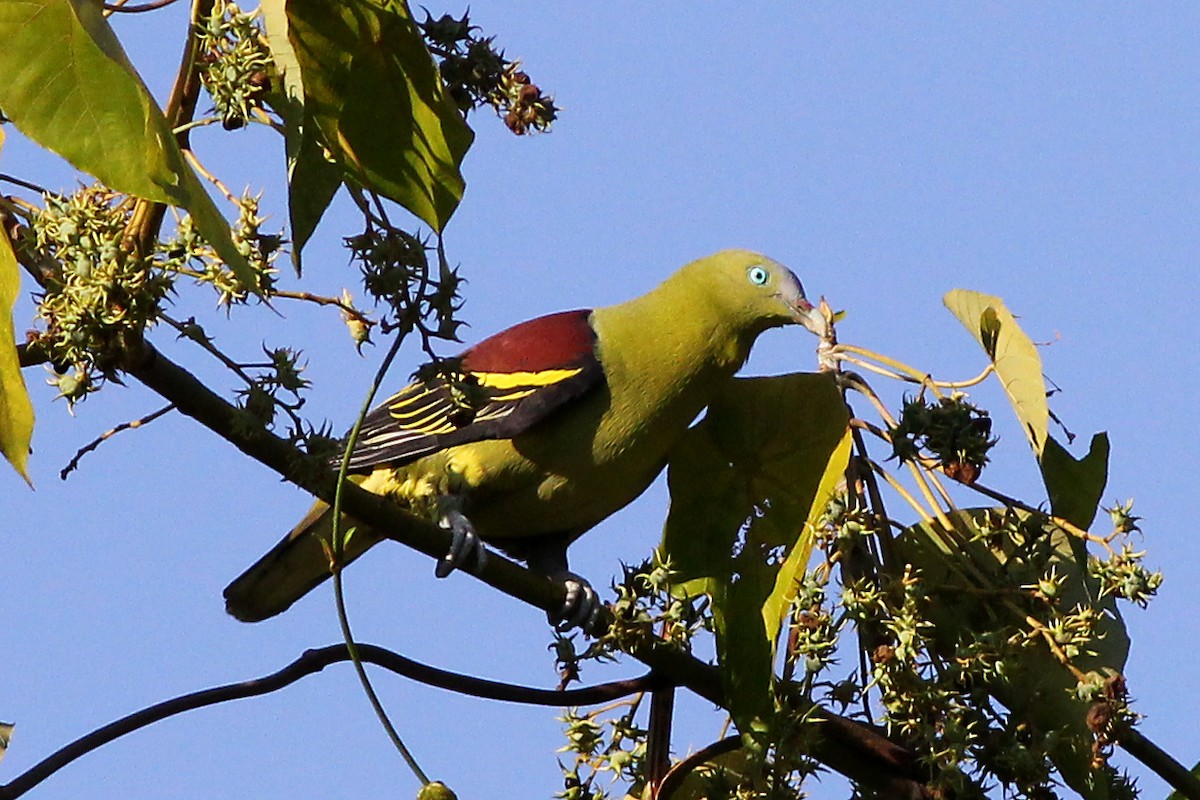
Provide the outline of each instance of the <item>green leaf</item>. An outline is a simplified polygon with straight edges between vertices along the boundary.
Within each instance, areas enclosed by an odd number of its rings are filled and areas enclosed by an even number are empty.
[[[956,289],[945,295],[943,302],[982,345],[992,362],[1035,453],[1040,456],[1047,437],[1049,412],[1040,356],[1034,343],[1018,326],[1014,317],[1000,298],[978,292]]]
[[[135,71],[97,3],[90,0],[24,0],[0,3],[0,91],[0,108],[24,134],[117,191],[188,209],[202,235],[248,287],[258,287],[250,267],[233,243],[228,224],[187,163],[164,116]]]
[[[1048,522],[1044,515],[1017,514],[1032,524],[1033,544],[1015,545],[1010,539],[978,535],[989,514],[1003,514],[1005,509],[965,509],[950,513],[953,530],[921,524],[909,528],[894,542],[901,564],[913,564],[934,596],[925,614],[934,625],[931,636],[942,657],[951,658],[958,644],[973,634],[1004,629],[1029,630],[1024,620],[1030,609],[1013,598],[1023,594],[1016,590],[1037,582],[1043,566],[1050,565],[1068,580],[1059,598],[1059,606],[1067,611],[1078,605],[1095,607],[1102,612],[1098,628],[1101,636],[1093,653],[1083,653],[1072,660],[1079,670],[1109,676],[1121,673],[1128,655],[1129,638],[1112,596],[1099,600],[1099,586],[1086,570],[1086,549],[1077,546],[1078,540]],[[1062,731],[1049,755],[1068,785],[1087,800],[1103,800],[1110,795],[1102,773],[1092,769],[1091,735],[1085,719],[1092,702],[1080,699],[1075,693],[1076,677],[1043,645],[1021,649],[1005,673],[1005,679],[989,682],[985,688],[1016,717],[1042,731]],[[1048,547],[1045,565],[1035,563],[1031,557],[1038,545]]]
[[[34,422],[34,413],[23,378],[16,349],[16,339],[12,313],[20,288],[20,270],[8,236],[0,230],[0,451],[19,474],[31,485],[27,464]],[[4,133],[0,128],[0,147],[3,143]]]
[[[1105,432],[1093,435],[1087,455],[1078,461],[1050,435],[1047,440],[1040,462],[1040,467],[1050,500],[1052,513],[1085,530],[1089,527],[1094,519],[1106,485],[1109,453],[1109,441]]]
[[[459,167],[474,136],[450,99],[406,4],[400,0],[348,0],[336,4],[318,0],[287,0],[288,36],[302,71],[305,109],[320,130],[324,141],[350,177],[400,204],[440,233],[461,199],[465,185]]]
[[[848,416],[840,395],[830,375],[796,374],[734,381],[710,407],[703,421],[691,429],[674,451],[667,471],[672,503],[664,531],[664,549],[690,590],[711,594],[718,634],[718,653],[734,720],[745,734],[754,718],[771,713],[774,647],[787,599],[793,596],[795,575],[805,568],[812,548],[811,521],[823,510],[847,465],[849,451]]]
[[[288,35],[289,26],[286,11],[286,0],[265,0],[261,5],[269,46],[283,90],[273,92],[268,101],[284,121],[289,195],[289,216],[292,245],[292,260],[298,275],[301,271],[301,252],[342,184],[342,168],[328,158],[316,130],[316,123],[305,109],[300,65]]]
[[[315,124],[307,114],[300,133],[288,137],[288,164],[289,214],[292,243],[292,255],[297,274],[301,272],[301,253],[343,183],[343,172],[341,167],[328,159],[324,148],[316,138],[303,132],[311,129]]]

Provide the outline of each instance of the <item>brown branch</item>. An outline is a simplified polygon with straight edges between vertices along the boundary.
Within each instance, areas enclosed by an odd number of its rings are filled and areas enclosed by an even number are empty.
[[[178,0],[154,0],[140,5],[128,5],[124,2],[110,3],[103,4],[103,11],[111,13],[142,13],[160,9],[171,5]]]
[[[118,425],[102,434],[79,450],[70,461],[60,472],[60,480],[66,480],[70,473],[76,469],[82,457],[86,454],[95,450],[105,441],[113,436],[126,430],[138,428],[159,418],[174,409],[174,404],[169,404],[140,418]]]
[[[313,303],[322,306],[335,306],[347,316],[369,327],[373,327],[376,323],[356,308],[350,303],[343,299],[319,295],[305,291],[273,290],[269,293],[272,298],[278,297]]]
[[[0,173],[0,181],[11,183],[15,185],[40,194],[47,194],[48,190],[41,186],[9,174]]]
[[[661,782],[653,791],[652,797],[657,799],[670,800],[673,794],[681,788],[684,781],[693,771],[706,763],[726,754],[736,751],[741,745],[741,738],[735,735],[726,737],[710,744],[672,766]]]
[[[653,799],[670,800],[690,774],[703,765],[720,757],[738,750],[742,745],[741,738],[735,735],[723,738],[703,748],[677,763],[671,768],[653,794]],[[873,782],[862,782],[875,790],[875,796],[884,797],[894,800],[933,800],[946,796],[920,782],[906,779],[897,775],[876,775]],[[974,797],[969,791],[955,797]],[[836,770],[847,774],[839,767],[828,764]]]
[[[675,702],[675,687],[667,686],[653,690],[651,697],[648,727],[646,780],[652,791],[664,781],[671,768],[670,753],[673,714]]]
[[[176,131],[176,141],[182,150],[189,149],[189,130],[185,125],[194,118],[201,87],[198,65],[199,61],[199,39],[195,32],[197,24],[211,13],[214,0],[193,0],[188,31],[179,69],[164,111],[169,128]],[[139,199],[127,227],[128,242],[140,253],[150,253],[162,225],[166,211],[166,204]]]
[[[35,366],[46,363],[49,361],[44,348],[39,346],[31,346],[25,343],[15,345],[18,357],[19,367],[24,368]]]
[[[1191,800],[1200,800],[1200,778],[1134,728],[1127,727],[1117,735],[1117,742],[1123,749],[1157,774],[1182,796]]]
[[[264,677],[193,692],[150,706],[97,729],[67,745],[0,787],[0,800],[15,800],[68,764],[120,737],[175,715],[224,702],[258,696],[280,690],[332,664],[351,660],[344,643],[307,651],[283,669]],[[571,690],[560,691],[519,686],[453,673],[414,661],[387,649],[361,643],[358,647],[362,660],[428,685],[482,698],[518,703],[555,706],[570,705],[590,705],[664,685],[664,678],[650,674],[635,678]]]

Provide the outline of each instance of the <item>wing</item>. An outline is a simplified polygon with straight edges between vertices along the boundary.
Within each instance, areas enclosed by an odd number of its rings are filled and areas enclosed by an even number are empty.
[[[603,382],[604,373],[595,351],[596,336],[589,322],[590,310],[575,310],[537,318],[498,333],[464,352],[460,358],[465,380],[479,396],[469,406],[455,401],[450,384],[441,378],[414,381],[367,415],[349,465],[350,471],[361,472],[380,464],[401,465],[442,449],[479,440],[514,437]]]

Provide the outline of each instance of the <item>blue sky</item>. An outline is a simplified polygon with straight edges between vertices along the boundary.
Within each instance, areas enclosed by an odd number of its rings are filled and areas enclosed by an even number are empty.
[[[1200,9],[1190,3],[994,4],[559,4],[475,3],[471,18],[517,57],[564,110],[551,135],[517,139],[484,112],[471,118],[479,137],[465,164],[468,192],[448,231],[447,248],[467,278],[468,342],[541,312],[618,302],[651,287],[678,265],[726,246],[758,249],[794,268],[810,292],[850,312],[840,336],[952,378],[978,373],[983,356],[940,301],[957,286],[1002,295],[1042,349],[1047,375],[1062,389],[1051,406],[1076,434],[1108,430],[1114,449],[1106,500],[1136,498],[1151,566],[1165,571],[1166,583],[1150,610],[1125,612],[1134,643],[1127,673],[1147,734],[1189,765],[1197,761],[1189,666],[1200,625],[1194,581],[1200,548],[1191,520],[1200,444],[1192,418],[1200,366],[1194,273],[1200,250]],[[14,475],[0,476],[5,596],[0,718],[18,726],[1,774],[6,780],[71,739],[125,713],[177,694],[272,672],[307,648],[338,641],[331,595],[320,590],[278,620],[248,627],[224,616],[219,590],[307,510],[308,499],[204,430],[175,415],[106,443],[64,484],[56,475],[77,449],[111,426],[158,408],[160,401],[140,386],[111,387],[69,416],[34,370],[27,374],[38,407],[32,493]],[[410,776],[375,722],[349,668],[341,665],[276,694],[192,713],[127,737],[61,771],[32,797],[414,796]],[[346,573],[356,636],[450,669],[527,684],[554,685],[548,629],[542,616],[462,576],[435,582],[428,559],[385,545]],[[461,796],[550,797],[560,786],[554,750],[562,744],[555,710],[502,707],[380,675],[377,688],[427,771],[451,784]],[[220,346],[249,361],[263,344],[300,346],[308,359],[309,414],[348,426],[382,351],[358,358],[335,312],[281,305],[285,320],[249,308],[220,324],[206,293],[183,292],[175,316],[208,315]],[[656,544],[668,500],[658,487],[575,545],[571,565],[599,585]],[[283,226],[282,148],[269,132],[209,129],[193,137],[201,158],[235,185],[266,189],[264,205]],[[117,20],[117,30],[161,99],[178,56],[183,8]],[[306,252],[305,290],[330,294],[357,283],[339,243],[356,222],[341,201]],[[1037,471],[999,393],[982,391],[1003,439],[987,483],[1039,501]],[[763,337],[747,372],[769,373],[813,368],[812,339],[790,328]],[[69,190],[71,173],[10,133],[0,170]],[[676,737],[681,752],[716,737],[720,721],[689,700]],[[196,352],[158,330],[153,342],[227,391],[234,383]],[[1167,795],[1164,785],[1133,764],[1149,799]],[[594,682],[639,671],[628,665],[584,674]],[[397,384],[421,358],[410,348],[392,375]],[[815,786],[814,797],[845,797],[843,787]],[[17,328],[28,325],[29,305],[18,308]]]

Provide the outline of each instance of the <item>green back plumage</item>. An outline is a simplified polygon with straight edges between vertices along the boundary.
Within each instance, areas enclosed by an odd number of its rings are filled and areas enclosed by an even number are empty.
[[[484,440],[451,447],[397,468],[382,466],[363,480],[364,488],[390,495],[409,506],[428,507],[431,496],[447,491],[462,495],[476,532],[488,542],[501,544],[545,540],[563,545],[638,497],[664,467],[670,450],[719,389],[742,366],[757,335],[768,328],[802,320],[809,307],[796,276],[775,261],[750,251],[728,250],[686,265],[649,293],[619,305],[596,309],[589,318],[597,337],[596,349],[605,381],[512,439]],[[301,526],[226,589],[227,609],[241,620],[256,620],[279,613],[328,575],[328,563],[312,540],[312,531],[328,531],[328,509],[314,509]],[[365,549],[379,538],[364,526],[356,524],[355,549]],[[537,555],[523,545],[521,555]]]

